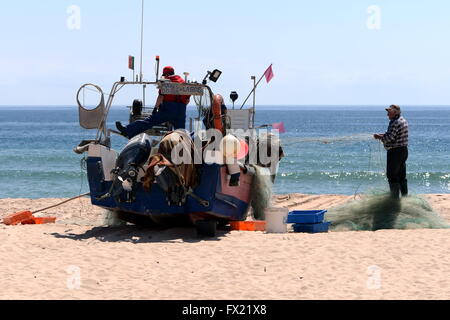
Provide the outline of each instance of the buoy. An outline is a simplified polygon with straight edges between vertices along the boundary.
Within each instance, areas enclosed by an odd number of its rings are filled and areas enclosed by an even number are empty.
[[[222,138],[221,142],[220,149],[222,153],[225,158],[236,158],[238,153],[240,152],[241,145],[239,139],[233,135],[229,134],[228,134]]]
[[[249,147],[245,140],[239,139],[239,141],[240,147],[238,152],[237,153],[237,159],[240,160],[246,157],[249,151]]]

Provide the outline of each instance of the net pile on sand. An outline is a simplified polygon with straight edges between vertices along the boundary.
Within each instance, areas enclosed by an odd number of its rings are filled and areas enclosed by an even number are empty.
[[[111,210],[106,210],[105,208],[104,212],[103,221],[103,225],[110,226],[122,226],[127,224],[126,222],[120,219],[118,213]]]
[[[272,192],[273,183],[272,182],[270,172],[270,168],[261,167],[256,165],[252,166],[255,170],[255,174],[251,189],[252,198],[252,202],[253,216],[256,220],[264,220],[265,218],[264,210],[271,206]]]
[[[372,231],[382,229],[409,229],[430,228],[434,229],[445,228],[450,228],[450,226],[439,214],[435,212],[424,198],[412,195],[396,200],[390,197],[389,193],[375,193],[371,194],[365,194],[361,198],[353,200],[341,206],[329,210],[326,215],[326,219],[331,222],[330,230],[335,231],[356,231],[367,230]]]

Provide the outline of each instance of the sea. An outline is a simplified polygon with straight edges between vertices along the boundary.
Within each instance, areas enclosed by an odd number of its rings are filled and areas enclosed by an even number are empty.
[[[356,195],[378,188],[388,188],[385,174],[386,152],[380,142],[373,139],[373,133],[384,133],[388,125],[385,106],[257,106],[255,121],[256,126],[283,122],[286,132],[279,134],[285,155],[281,161],[272,191],[277,194],[295,193]],[[84,156],[74,153],[73,149],[82,139],[94,139],[97,131],[81,129],[78,120],[78,110],[76,106],[0,106],[0,198],[54,198],[71,197],[88,191],[86,172],[82,160]],[[409,157],[407,163],[407,176],[411,194],[450,193],[450,106],[402,106],[403,116],[408,120],[410,133]],[[116,120],[127,122],[130,110],[124,106],[113,106],[108,117],[108,126],[113,128]],[[112,147],[119,152],[128,141],[124,138],[113,134]],[[197,114],[195,107],[188,107],[188,117],[196,118]]]

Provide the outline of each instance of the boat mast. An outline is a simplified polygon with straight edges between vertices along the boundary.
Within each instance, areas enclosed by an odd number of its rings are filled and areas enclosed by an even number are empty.
[[[143,70],[142,66],[143,58],[143,43],[144,25],[144,0],[142,0],[142,4],[141,21],[141,40],[140,59],[140,82],[142,82],[143,78]]]
[[[139,81],[142,83],[143,79],[143,50],[144,30],[144,0],[142,0],[141,25],[141,41],[140,60],[140,77]],[[146,86],[144,83],[143,88],[143,107],[145,107],[145,92]]]
[[[256,90],[253,90],[253,107],[251,111],[252,124],[252,128],[254,128],[255,114],[256,96]],[[256,88],[256,76],[251,76],[251,78],[253,81],[253,87]]]

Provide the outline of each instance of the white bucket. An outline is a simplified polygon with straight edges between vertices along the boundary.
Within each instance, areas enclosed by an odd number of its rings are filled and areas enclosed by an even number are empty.
[[[289,209],[287,208],[278,208],[273,207],[264,209],[266,224],[266,233],[287,233],[287,225],[286,223],[288,215]]]

